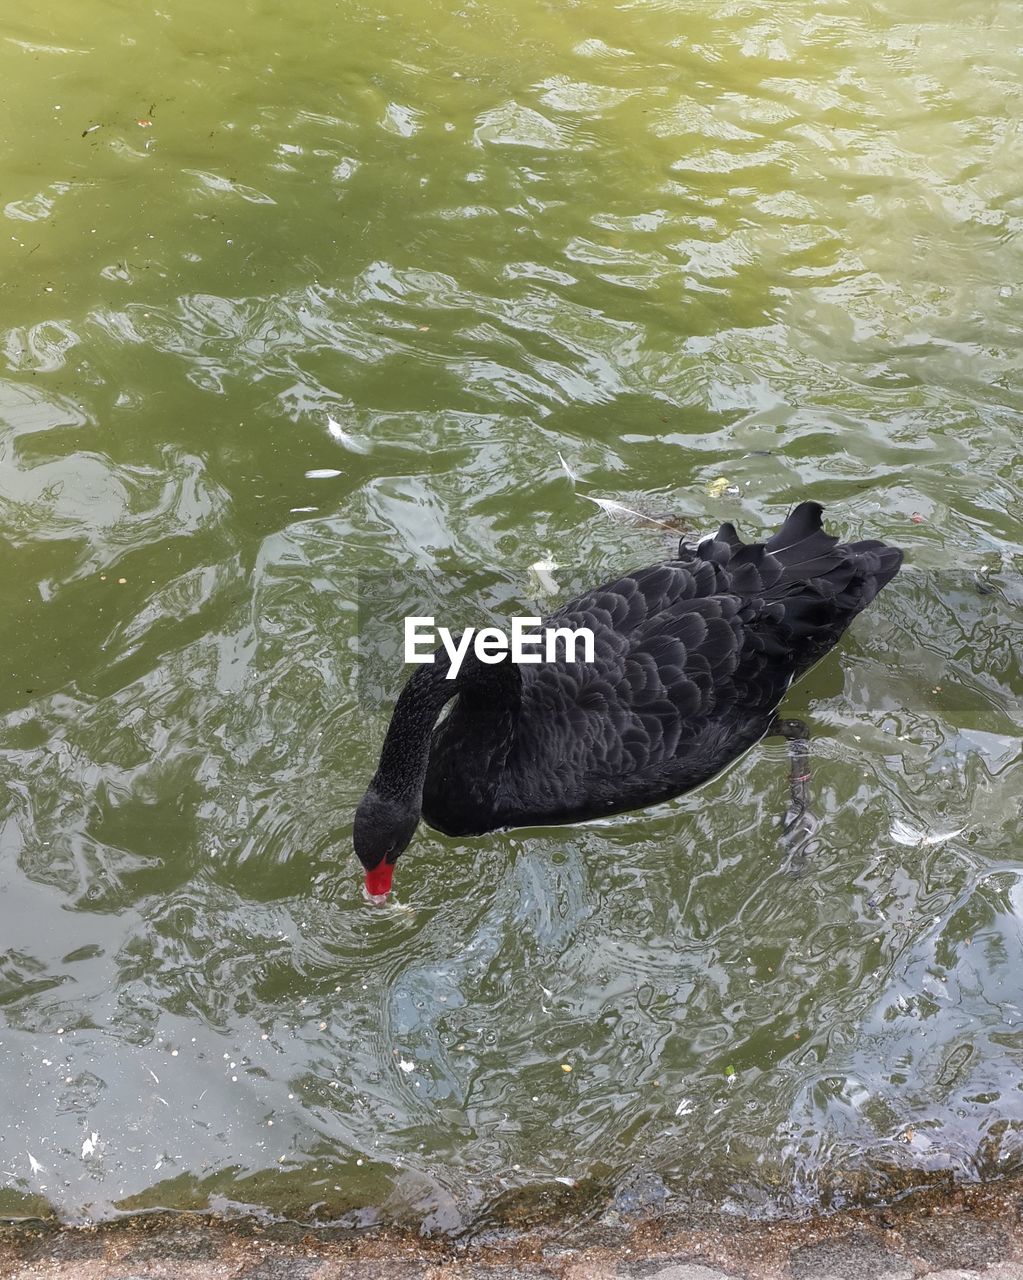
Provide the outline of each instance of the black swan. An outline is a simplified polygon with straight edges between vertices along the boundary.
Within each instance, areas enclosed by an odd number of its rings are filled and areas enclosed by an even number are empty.
[[[681,541],[677,558],[630,573],[568,604],[546,621],[550,625],[591,628],[595,636],[594,662],[486,663],[467,657],[456,679],[446,679],[448,660],[440,650],[434,664],[416,667],[397,700],[375,775],[355,812],[354,848],[366,871],[366,890],[378,901],[390,891],[395,861],[410,842],[420,818],[447,835],[468,836],[514,826],[572,823],[665,801],[705,782],[767,733],[797,734],[774,714],[789,685],[834,646],[852,620],[899,571],[903,551],[875,540],[842,544],[822,530],[822,506],[803,501],[765,543],[743,544],[729,522],[694,549]],[[457,695],[448,717],[436,724],[443,707]]]

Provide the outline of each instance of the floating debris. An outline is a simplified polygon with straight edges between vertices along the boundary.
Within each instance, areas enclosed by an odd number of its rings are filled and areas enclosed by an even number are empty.
[[[570,1064],[564,1063],[560,1065],[563,1073],[570,1073],[573,1071],[573,1067]]]
[[[342,470],[330,468],[318,468],[305,471],[306,478],[316,479],[325,478],[334,478],[343,474]]]
[[[529,566],[529,570],[534,576],[540,589],[546,594],[556,594],[560,588],[556,580],[551,576],[553,571],[559,567],[555,561],[549,557],[537,561]]]
[[[81,1153],[82,1160],[92,1157],[95,1153],[99,1139],[98,1133],[94,1131],[83,1141]]]

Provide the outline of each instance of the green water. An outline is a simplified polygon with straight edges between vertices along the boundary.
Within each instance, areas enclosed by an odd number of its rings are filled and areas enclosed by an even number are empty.
[[[324,1220],[401,1220],[449,1231],[572,1179],[588,1212],[640,1173],[675,1195],[768,1214],[883,1195],[947,1169],[967,1180],[1019,1168],[1023,1117],[1023,903],[1020,566],[1023,286],[1019,7],[996,0],[754,3],[365,2],[144,6],[57,2],[9,8],[0,28],[0,519],[4,572],[0,584],[0,1212],[81,1216],[139,1207],[249,1204]],[[823,501],[842,535],[884,537],[907,548],[907,571],[785,704],[813,726],[821,848],[801,877],[786,869],[772,820],[786,805],[784,745],[766,742],[693,797],[600,825],[451,841],[423,829],[398,870],[399,910],[368,907],[349,847],[350,815],[376,759],[389,708],[359,696],[354,664],[358,575],[421,566],[497,565],[522,579],[541,557],[590,582],[664,554],[663,534],[610,520],[585,494],[677,516],[698,532],[725,518],[758,535],[804,495]]]

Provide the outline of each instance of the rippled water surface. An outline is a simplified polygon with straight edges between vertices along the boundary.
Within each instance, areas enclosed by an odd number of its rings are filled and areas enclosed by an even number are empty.
[[[89,1212],[241,1202],[326,1220],[401,1220],[454,1231],[559,1180],[581,1186],[587,1210],[635,1181],[747,1212],[782,1212],[891,1193],[944,1169],[972,1179],[1019,1167],[1023,1098],[1021,467],[1021,49],[1017,6],[996,0],[791,3],[431,0],[135,5],[56,2],[8,8],[0,32],[0,546],[0,1053],[0,1212]],[[349,845],[351,811],[374,764],[389,708],[356,685],[357,582],[364,573],[494,566],[526,583],[537,559],[588,582],[665,554],[664,532],[611,520],[585,496],[614,499],[703,531],[725,518],[758,535],[804,495],[824,501],[840,534],[887,538],[907,548],[907,570],[785,704],[813,726],[822,847],[800,876],[785,866],[774,821],[787,800],[784,745],[767,741],[694,796],[604,824],[451,841],[424,829],[400,866],[398,908],[368,907]]]

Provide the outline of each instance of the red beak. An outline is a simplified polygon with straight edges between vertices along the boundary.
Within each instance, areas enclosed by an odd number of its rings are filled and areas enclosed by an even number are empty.
[[[367,872],[365,876],[365,884],[367,893],[372,897],[385,897],[391,891],[394,868],[393,864],[382,862],[379,866]]]

